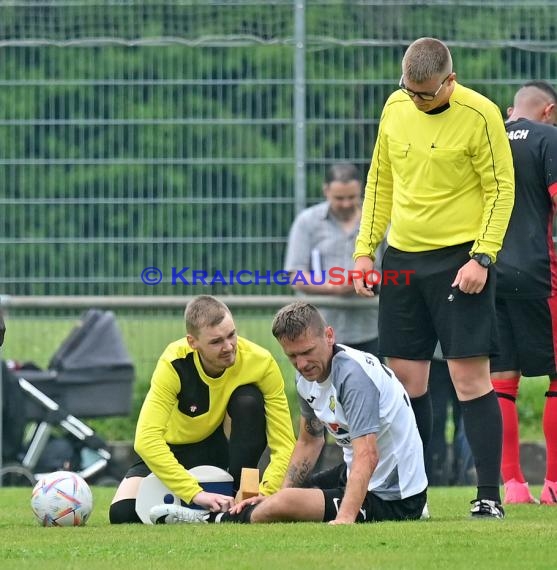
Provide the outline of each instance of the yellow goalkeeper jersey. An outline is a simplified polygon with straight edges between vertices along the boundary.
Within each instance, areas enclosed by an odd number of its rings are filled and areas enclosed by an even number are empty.
[[[160,358],[153,374],[150,387],[139,415],[134,446],[137,453],[166,486],[187,502],[191,502],[194,496],[203,490],[196,479],[177,461],[167,444],[186,444],[199,442],[211,435],[224,420],[227,406],[232,392],[241,385],[252,384],[258,387],[264,398],[265,405],[267,442],[271,452],[271,460],[262,477],[260,492],[267,495],[276,492],[282,484],[295,442],[288,402],[285,394],[283,377],[275,360],[268,351],[244,338],[238,337],[236,362],[217,379],[204,374],[197,351],[192,350],[185,338],[170,344]]]
[[[426,251],[473,241],[471,253],[487,253],[494,261],[501,247],[514,202],[514,175],[512,154],[501,113],[494,103],[472,90],[456,84],[447,107],[432,113],[420,112],[409,97],[400,90],[390,96],[384,107],[366,185],[362,216],[354,257],[374,256],[375,249],[384,236],[390,221],[388,243],[398,249],[410,252]]]

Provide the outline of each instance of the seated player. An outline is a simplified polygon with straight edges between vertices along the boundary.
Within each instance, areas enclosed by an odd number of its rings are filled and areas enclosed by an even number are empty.
[[[391,372],[375,356],[336,344],[333,328],[327,325],[318,310],[309,303],[299,301],[282,308],[274,318],[272,331],[297,372],[296,380],[301,412],[299,436],[281,490],[274,495],[249,498],[230,508],[197,510],[175,505],[157,505],[151,509],[150,518],[156,525],[186,522],[213,522],[264,523],[282,521],[320,521],[332,524],[348,524],[356,522],[420,519],[426,505],[427,480],[424,467],[423,448],[407,393]],[[344,462],[333,469],[318,473],[312,473],[324,443],[325,428],[344,450]]]

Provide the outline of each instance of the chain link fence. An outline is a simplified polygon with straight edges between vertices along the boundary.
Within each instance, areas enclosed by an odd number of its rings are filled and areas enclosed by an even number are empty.
[[[86,0],[15,1],[0,2],[0,177],[4,184],[0,197],[0,292],[13,295],[96,295],[285,294],[287,288],[273,277],[281,268],[288,229],[297,210],[321,199],[321,182],[326,165],[338,160],[354,161],[365,176],[382,103],[398,83],[402,53],[411,40],[424,35],[440,37],[451,46],[459,80],[491,97],[504,112],[517,85],[530,78],[557,80],[557,35],[553,1],[534,0],[326,1],[171,0],[167,1]],[[251,272],[239,285],[234,278],[240,270]]]

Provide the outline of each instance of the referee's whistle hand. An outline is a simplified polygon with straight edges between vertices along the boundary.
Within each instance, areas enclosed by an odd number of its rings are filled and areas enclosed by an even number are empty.
[[[458,287],[461,292],[468,294],[480,294],[486,283],[489,271],[474,260],[470,260],[460,268],[451,286],[452,287]]]
[[[365,274],[371,275],[374,266],[372,258],[367,257],[360,257],[356,259],[354,271],[364,276],[363,278],[354,279],[354,287],[355,291],[359,296],[368,297],[373,297],[374,295],[372,283],[367,284],[365,280]]]

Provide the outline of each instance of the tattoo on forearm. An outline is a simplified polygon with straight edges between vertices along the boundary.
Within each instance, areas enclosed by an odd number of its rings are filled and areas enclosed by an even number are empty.
[[[321,421],[315,418],[308,421],[305,426],[306,432],[314,437],[318,437],[323,435],[324,431],[324,427]]]
[[[288,479],[290,480],[293,487],[301,487],[306,480],[312,468],[310,462],[305,459],[303,459],[299,464],[291,465],[288,470],[287,475]]]

